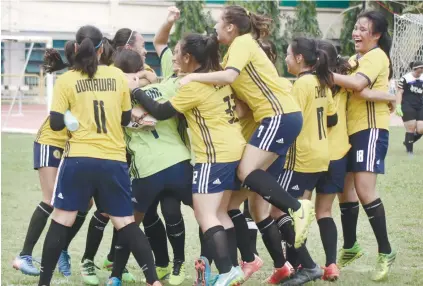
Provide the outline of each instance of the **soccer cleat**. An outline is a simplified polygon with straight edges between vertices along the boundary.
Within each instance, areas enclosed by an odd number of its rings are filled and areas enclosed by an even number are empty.
[[[312,269],[302,268],[295,273],[290,279],[281,284],[283,286],[291,286],[302,285],[308,282],[318,280],[316,279],[321,279],[324,273],[322,269],[317,265],[313,268]]]
[[[99,280],[96,274],[96,270],[95,268],[99,269],[91,260],[87,259],[86,259],[80,264],[81,268],[81,274],[84,284],[89,285],[99,285]]]
[[[286,280],[291,277],[295,270],[289,262],[286,262],[283,267],[279,268],[274,268],[273,273],[263,282],[266,284],[276,285]]]
[[[182,284],[185,279],[185,265],[184,261],[176,260],[174,260],[173,264],[173,268],[172,272],[169,277],[169,284],[172,285],[178,285]]]
[[[322,279],[326,281],[335,281],[339,278],[340,272],[338,266],[335,264],[333,263],[328,266],[323,268],[324,272]]]
[[[388,277],[389,271],[396,258],[396,251],[392,250],[390,254],[387,254],[379,253],[375,270],[372,274],[371,279],[374,281],[380,281],[384,280]]]
[[[339,255],[339,257],[337,265],[338,265],[340,269],[350,264],[365,254],[359,244],[356,241],[351,249],[341,249]]]
[[[315,216],[314,208],[312,202],[308,200],[299,200],[301,207],[297,211],[289,210],[289,212],[293,220],[295,232],[295,248],[299,248],[307,238],[309,227]]]
[[[164,267],[160,267],[156,266],[156,272],[159,280],[164,280],[168,278],[170,274],[169,266]]]
[[[118,278],[114,277],[110,277],[107,282],[106,285],[109,286],[121,286],[122,284],[121,280]]]
[[[244,282],[248,280],[251,276],[251,275],[260,270],[260,269],[263,265],[263,261],[259,256],[255,255],[253,256],[255,257],[254,261],[250,262],[245,262],[241,261],[240,266],[241,264],[241,268],[244,274]]]
[[[15,258],[12,265],[14,269],[19,270],[24,274],[27,275],[34,276],[38,276],[40,275],[40,271],[33,265],[33,260],[32,256],[28,255],[23,255]]]
[[[232,267],[230,271],[230,272],[218,275],[216,280],[213,286],[238,286],[242,284],[244,280],[244,275],[241,268],[239,266],[237,267]]]
[[[159,281],[157,281],[152,284],[148,284],[147,282],[147,286],[162,286],[161,282]]]
[[[126,267],[123,269],[122,276],[122,281],[128,283],[132,283],[136,282],[136,280],[134,276],[128,271]],[[113,267],[113,262],[108,260],[107,258],[106,258],[103,263],[103,268],[109,271],[112,271]]]
[[[67,251],[63,250],[62,251],[58,261],[58,270],[62,275],[66,277],[71,276],[71,258],[68,253]]]
[[[193,284],[193,286],[209,286],[213,285],[211,281],[211,271],[208,259],[205,257],[201,256],[200,258],[195,261],[195,266],[196,278]]]

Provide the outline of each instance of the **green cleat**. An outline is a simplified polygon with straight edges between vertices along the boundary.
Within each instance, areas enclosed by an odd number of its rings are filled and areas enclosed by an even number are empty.
[[[290,209],[289,212],[293,220],[295,232],[295,248],[299,248],[303,244],[307,237],[310,225],[313,220],[315,216],[314,208],[312,202],[308,200],[299,200],[301,206],[298,210],[294,212],[294,211]]]
[[[123,269],[122,278],[122,282],[131,283],[137,282],[134,276],[128,271],[126,267]],[[103,263],[103,268],[109,271],[112,271],[113,267],[113,262],[108,260],[107,258],[106,258]]]
[[[156,272],[159,280],[164,280],[168,278],[170,274],[170,269],[169,265],[165,267],[160,267],[156,266]]]
[[[81,274],[84,284],[89,285],[99,285],[99,280],[96,274],[96,268],[99,269],[91,260],[86,259],[80,264],[81,268]]]
[[[338,262],[337,264],[339,268],[342,268],[350,264],[365,254],[359,244],[356,241],[351,249],[341,249],[340,252]]]
[[[179,285],[183,283],[185,279],[186,274],[185,273],[185,265],[184,261],[175,260],[173,263],[173,269],[169,277],[169,284],[172,285]]]
[[[374,281],[382,281],[388,278],[388,275],[392,265],[394,262],[396,258],[396,254],[397,254],[395,250],[392,250],[390,254],[387,254],[379,253],[375,270],[372,274],[371,279]]]

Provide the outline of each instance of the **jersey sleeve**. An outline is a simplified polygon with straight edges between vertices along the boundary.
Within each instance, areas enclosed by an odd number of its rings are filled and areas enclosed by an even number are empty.
[[[384,61],[378,54],[377,54],[365,56],[359,61],[359,66],[355,72],[360,75],[366,78],[368,82],[368,86],[370,86],[374,83],[384,67]]]
[[[398,84],[398,88],[404,90],[406,86],[407,83],[405,78],[404,76],[402,77],[401,78]]]
[[[192,109],[199,105],[203,100],[209,96],[209,93],[202,89],[200,85],[204,86],[204,89],[209,88],[205,85],[196,83],[191,83],[180,88],[175,96],[170,99],[172,105],[178,112],[183,113]]]
[[[126,78],[123,78],[122,83],[122,105],[121,107],[123,112],[128,111],[132,109],[131,99],[130,92]]]
[[[59,77],[56,81],[55,85],[54,86],[52,102],[51,111],[63,114],[68,110],[70,105],[69,96],[71,91],[64,83],[64,79]]]
[[[336,114],[337,112],[337,108],[336,103],[332,95],[332,93],[330,89],[327,89],[327,95],[328,103],[327,116],[331,116]]]
[[[172,76],[174,72],[173,71],[173,64],[172,60],[173,54],[169,47],[165,47],[167,48],[164,48],[160,56],[161,70],[163,78],[166,78]]]
[[[225,67],[225,69],[233,69],[240,73],[248,63],[250,61],[252,48],[251,50],[250,47],[249,49],[250,43],[246,41],[241,38],[242,39],[235,39],[233,43],[231,44],[230,49],[228,52],[227,59]]]

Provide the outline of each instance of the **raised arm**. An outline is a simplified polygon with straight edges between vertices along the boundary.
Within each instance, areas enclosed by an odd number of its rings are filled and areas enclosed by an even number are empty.
[[[155,36],[153,40],[153,44],[155,48],[157,55],[161,55],[164,50],[167,46],[170,33],[171,30],[175,22],[179,19],[180,15],[180,13],[179,9],[174,6],[168,8],[168,15],[165,22],[162,25],[159,29]]]

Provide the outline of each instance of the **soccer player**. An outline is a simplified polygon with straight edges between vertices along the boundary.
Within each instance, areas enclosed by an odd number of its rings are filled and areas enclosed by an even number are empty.
[[[416,61],[409,64],[412,71],[402,76],[398,84],[397,101],[396,114],[402,117],[406,131],[404,144],[408,153],[413,154],[413,144],[422,137],[423,133],[423,62],[419,61]]]
[[[193,81],[217,85],[230,84],[239,99],[245,102],[252,111],[255,121],[260,124],[245,149],[238,171],[238,176],[244,185],[261,196],[267,201],[288,213],[291,212],[295,223],[296,235],[296,243],[301,244],[306,238],[313,215],[313,208],[309,200],[300,201],[295,199],[282,189],[275,178],[269,173],[265,171],[280,157],[284,157],[300,132],[302,125],[302,115],[299,107],[291,95],[279,86],[279,76],[276,69],[255,40],[268,34],[270,19],[254,14],[239,6],[226,6],[223,11],[215,27],[220,43],[230,47],[222,62],[225,70],[209,73],[191,73],[181,80],[181,86]],[[268,212],[267,205],[263,204],[254,204],[252,199],[250,212],[257,217],[257,226],[262,233],[268,228],[278,233],[277,226],[272,227],[273,221]]]
[[[242,136],[239,121],[236,115],[232,91],[229,86],[208,85],[199,83],[191,83],[180,88],[175,96],[165,103],[158,103],[150,98],[147,94],[140,89],[134,89],[132,93],[138,102],[153,116],[159,120],[170,118],[179,112],[184,114],[191,132],[191,140],[195,157],[195,162],[192,187],[195,216],[204,234],[204,240],[212,253],[212,257],[216,264],[219,274],[214,285],[238,285],[244,278],[236,257],[236,239],[235,234],[224,231],[234,227],[232,222],[227,213],[231,192],[239,189],[240,185],[236,175],[236,170],[244,148],[245,142]],[[215,71],[220,69],[217,38],[194,34],[189,34],[178,43],[174,57],[182,73]],[[196,261],[197,278],[194,285],[208,285],[210,277],[210,269],[206,258],[201,258]]]
[[[121,125],[128,125],[131,115],[131,102],[126,78],[118,68],[99,65],[99,60],[103,50],[103,35],[95,26],[82,26],[76,34],[74,69],[65,73],[56,81],[50,117],[50,126],[53,131],[60,131],[65,128],[64,113],[69,109],[80,123],[79,129],[70,133],[70,138],[65,147],[64,157],[59,166],[53,201],[52,221],[44,242],[39,285],[50,285],[53,272],[61,251],[65,247],[67,235],[77,216],[77,211],[86,211],[91,198],[94,197],[99,208],[109,215],[118,233],[118,243],[130,249],[140,266],[147,272],[152,272],[152,280],[146,279],[150,285],[161,285],[155,273],[153,256],[146,237],[139,227],[135,224],[132,209],[130,183],[125,153],[125,145]]]
[[[63,151],[65,144],[68,139],[67,131],[65,128],[60,132],[54,132],[50,127],[50,117],[47,117],[38,132],[34,144],[34,169],[38,170],[43,198],[33,213],[28,229],[23,248],[20,254],[13,262],[13,267],[18,270],[27,275],[37,276],[41,273],[33,264],[32,251],[42,232],[53,209],[51,202],[59,164],[62,157]],[[44,68],[49,74],[73,66],[75,53],[74,48],[75,41],[68,41],[65,45],[65,54],[67,59],[67,63],[63,62],[58,52],[53,49],[46,51]],[[69,237],[65,246],[61,253],[58,264],[58,270],[65,276],[71,276],[71,270],[70,257],[67,250],[70,243],[82,225],[85,220],[86,210],[83,212],[79,212],[76,220],[69,233]]]
[[[392,249],[388,238],[384,206],[376,190],[377,174],[384,174],[384,160],[388,149],[390,113],[388,104],[384,102],[371,102],[357,96],[351,96],[348,102],[347,113],[347,124],[351,148],[348,155],[348,171],[343,194],[339,196],[344,237],[344,245],[337,265],[343,268],[364,254],[356,239],[356,231],[359,206],[358,197],[368,217],[378,244],[378,256],[376,268],[372,275],[372,280],[379,281],[386,278],[396,257],[396,251]],[[389,56],[391,45],[391,39],[388,33],[388,23],[383,14],[377,11],[364,11],[358,18],[351,37],[355,43],[356,55],[351,58],[352,61],[358,61],[358,68],[350,75],[334,74],[334,83],[357,94],[367,87],[371,89],[387,92],[389,79],[392,73]]]

